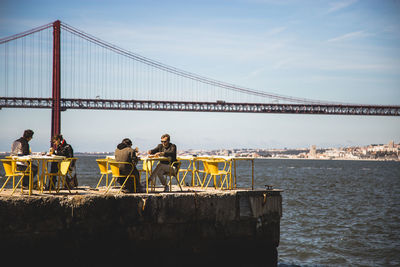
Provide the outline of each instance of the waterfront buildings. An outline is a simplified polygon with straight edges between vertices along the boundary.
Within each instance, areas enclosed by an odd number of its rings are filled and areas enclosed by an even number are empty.
[[[212,150],[196,149],[178,150],[178,155],[194,155],[199,156],[203,155],[220,156],[252,157],[255,158],[278,158],[301,159],[328,159],[351,160],[391,160],[400,161],[400,143],[396,143],[391,141],[387,144],[373,144],[365,146],[344,147],[338,148],[319,148],[315,145],[311,145],[310,148],[302,148],[290,149],[286,148],[282,149],[264,149],[260,148],[254,149],[249,148],[235,149],[222,149]],[[88,155],[99,156],[112,155],[114,152],[85,152],[84,154]],[[9,152],[0,152],[0,156],[9,154]],[[145,152],[138,155],[140,156],[145,156]]]
[[[400,145],[391,141],[387,144],[374,144],[366,146],[343,147],[339,148],[319,148],[315,145],[311,145],[309,149],[305,148],[291,149],[232,149],[208,150],[183,150],[179,151],[179,155],[198,155],[229,156],[263,158],[278,158],[301,159],[327,159],[350,160],[391,160],[400,161]]]

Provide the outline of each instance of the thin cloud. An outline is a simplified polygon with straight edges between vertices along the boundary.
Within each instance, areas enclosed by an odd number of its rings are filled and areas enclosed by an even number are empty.
[[[271,36],[276,35],[286,30],[286,27],[278,27],[271,29],[267,32],[267,36]]]
[[[364,31],[355,31],[357,32],[353,32],[342,35],[328,40],[327,42],[338,42],[342,41],[355,39],[362,38],[369,36],[371,34],[369,34]]]
[[[290,65],[288,64],[294,61],[294,59],[292,58],[286,58],[288,59],[284,59],[277,62],[273,67],[273,69],[278,70],[276,69],[281,69],[288,65]]]
[[[348,0],[344,1],[336,2],[330,4],[331,7],[329,8],[328,13],[330,13],[335,12],[348,7],[349,6],[357,2],[359,0]]]

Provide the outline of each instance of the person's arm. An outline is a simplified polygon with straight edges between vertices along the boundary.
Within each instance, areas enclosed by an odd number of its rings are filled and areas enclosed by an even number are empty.
[[[157,146],[157,147],[153,149],[148,151],[148,154],[152,155],[157,153],[161,151],[161,149],[162,145],[160,144],[158,145]]]
[[[66,153],[65,153],[67,158],[73,158],[73,151],[72,147],[68,144],[66,148]]]
[[[68,143],[67,145],[58,147],[56,150],[56,151],[55,155],[64,156],[67,158],[72,158],[73,156],[73,152],[72,148]]]
[[[137,153],[136,148],[134,151],[133,149],[131,153],[130,157],[131,155],[131,160],[134,165],[136,166],[137,162],[138,164],[139,158],[138,156],[137,158],[136,151]]]

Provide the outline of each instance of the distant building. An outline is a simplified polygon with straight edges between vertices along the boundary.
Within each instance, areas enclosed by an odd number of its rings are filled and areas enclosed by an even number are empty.
[[[388,147],[390,149],[391,149],[395,148],[393,139],[392,141],[389,142]]]
[[[312,145],[310,148],[309,157],[312,158],[316,158],[317,156],[317,154],[316,145]]]
[[[390,141],[387,145],[382,144],[378,144],[380,145],[375,144],[368,146],[367,151],[371,153],[381,152],[391,152],[398,153],[399,149],[400,149],[399,145],[395,144],[394,141]]]

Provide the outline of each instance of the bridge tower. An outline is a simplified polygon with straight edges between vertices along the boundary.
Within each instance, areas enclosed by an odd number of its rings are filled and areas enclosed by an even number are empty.
[[[61,70],[60,68],[61,64],[60,59],[61,61],[60,44],[61,24],[59,20],[58,20],[53,23],[53,62],[52,85],[52,112],[51,135],[51,139],[55,134],[60,134],[61,130],[61,104],[60,100],[61,96]]]

